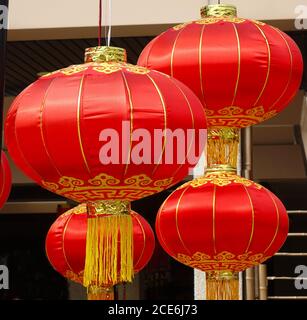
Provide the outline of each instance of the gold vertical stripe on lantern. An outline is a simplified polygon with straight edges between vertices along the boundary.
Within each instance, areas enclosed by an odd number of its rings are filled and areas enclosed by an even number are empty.
[[[107,201],[91,202],[87,204],[88,212],[87,237],[86,242],[86,256],[84,274],[84,286],[90,288],[91,286],[102,287],[110,287],[121,282],[131,282],[134,274],[133,267],[133,227],[132,218],[130,214],[130,201],[111,200]]]

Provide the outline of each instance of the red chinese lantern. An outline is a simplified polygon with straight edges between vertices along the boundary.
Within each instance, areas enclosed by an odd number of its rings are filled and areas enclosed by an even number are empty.
[[[43,76],[23,91],[15,100],[8,113],[5,125],[6,145],[16,165],[26,174],[43,187],[54,193],[79,202],[88,202],[90,219],[88,225],[87,239],[89,252],[97,246],[99,224],[104,224],[108,218],[116,231],[119,227],[126,236],[121,240],[131,244],[132,224],[130,214],[130,201],[142,198],[164,190],[177,183],[187,175],[189,167],[196,165],[189,163],[189,155],[199,143],[200,129],[206,128],[206,120],[201,103],[192,91],[180,82],[164,74],[126,63],[126,53],[124,49],[109,47],[95,47],[86,50],[86,64],[74,65]],[[195,130],[190,143],[172,144],[167,134],[167,129],[173,131],[180,129],[188,141],[189,130]],[[131,257],[127,252],[127,260],[120,268],[122,278],[128,281],[132,278],[133,269],[128,270]],[[91,283],[89,278],[92,271],[99,272],[97,261],[91,261],[94,265],[86,264],[85,277]],[[109,251],[108,262],[113,273],[117,274],[117,265],[112,264],[112,253],[116,252],[116,242],[112,242],[114,246]],[[168,162],[167,156],[176,154],[181,150],[181,161]],[[162,131],[160,148],[156,148],[156,129]],[[103,229],[110,237],[113,229]],[[141,136],[140,132],[146,130],[146,136]]]
[[[274,116],[285,108],[296,94],[301,82],[303,67],[302,56],[299,49],[295,43],[289,36],[278,29],[261,22],[237,17],[237,9],[233,6],[221,4],[205,6],[201,11],[202,19],[182,24],[174,27],[161,34],[149,43],[140,56],[138,64],[171,75],[184,83],[192,89],[202,101],[207,113],[209,127],[232,127],[241,128],[257,124]]]
[[[186,265],[206,272],[207,278],[206,290],[208,299],[238,299],[239,289],[238,277],[237,273],[264,262],[278,251],[286,239],[288,231],[288,218],[286,210],[280,200],[268,190],[258,184],[238,176],[225,166],[221,171],[208,170],[205,176],[186,183],[171,194],[160,208],[156,222],[156,232],[160,243],[166,252],[176,260]]]
[[[88,218],[86,204],[82,204],[61,215],[54,223],[51,227],[47,235],[46,242],[46,253],[49,260],[54,269],[67,278],[80,284],[84,284],[84,275],[86,248],[87,226]],[[135,273],[141,271],[149,261],[154,251],[155,241],[153,232],[147,221],[141,216],[135,212],[131,212],[133,224],[133,266]],[[105,277],[105,281],[104,286],[98,286],[93,283],[88,287],[88,298],[93,300],[102,299],[114,299],[112,286],[115,284],[110,276],[109,270],[104,269]],[[115,265],[118,263],[125,251],[121,246],[120,236],[119,238],[118,251],[117,255],[113,257]],[[100,245],[107,247],[109,243],[110,239],[104,239],[106,242],[100,242]],[[93,254],[95,258],[95,250],[93,247]]]
[[[191,90],[176,80],[160,73],[126,63],[125,49],[105,47],[87,49],[85,64],[71,66],[43,76],[23,91],[14,101],[8,113],[5,125],[7,147],[14,161],[22,171],[43,187],[62,196],[80,202],[113,199],[133,201],[161,191],[181,181],[188,173],[189,164],[187,160],[188,151],[184,149],[185,155],[183,163],[166,163],[165,158],[166,152],[177,153],[177,145],[169,146],[164,132],[161,151],[157,156],[154,150],[155,130],[170,129],[174,131],[179,128],[186,133],[188,129],[196,129],[195,143],[198,142],[198,130],[207,127],[201,104]],[[150,135],[149,149],[134,149],[138,142],[132,139],[132,134],[139,129],[146,129]],[[118,133],[118,140],[112,139],[117,153],[110,147],[109,151],[114,158],[107,159],[100,157],[109,155],[103,152],[107,146],[113,132]],[[139,153],[141,158],[142,150],[146,153],[143,157],[141,163],[135,163],[133,156]],[[124,125],[126,120],[129,124],[128,128]],[[148,152],[150,159],[146,158]]]
[[[0,208],[2,208],[9,196],[11,188],[12,182],[12,177],[11,172],[7,158],[4,152],[2,150],[1,153],[1,162],[0,181]]]

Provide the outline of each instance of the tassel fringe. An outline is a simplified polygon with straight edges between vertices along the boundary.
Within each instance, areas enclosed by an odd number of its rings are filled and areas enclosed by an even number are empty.
[[[88,217],[86,249],[86,257],[84,275],[84,286],[87,287],[94,285],[98,287],[112,286],[121,282],[131,282],[134,274],[133,269],[133,229],[132,218],[130,214],[116,214],[112,215],[98,215],[94,217]]]
[[[206,300],[239,300],[239,280],[237,274],[231,274],[229,277],[229,272],[226,277],[221,274],[216,274],[215,272],[214,276],[210,275],[211,274],[207,275],[206,286]]]
[[[208,130],[207,158],[207,163],[208,167],[221,164],[230,166],[236,169],[237,165],[238,152],[239,140],[239,129],[235,128],[212,128]]]

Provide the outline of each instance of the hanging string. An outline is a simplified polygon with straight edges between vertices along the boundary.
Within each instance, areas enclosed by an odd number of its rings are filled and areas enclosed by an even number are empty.
[[[112,23],[112,0],[107,0],[106,2],[105,15],[105,19],[107,27],[105,29],[105,40],[106,46],[110,46],[111,39]]]
[[[108,35],[107,46],[110,46],[111,37],[112,29],[112,0],[108,0]]]
[[[102,0],[99,0],[99,19],[98,36],[98,46],[101,46],[102,32],[102,13],[103,11]]]

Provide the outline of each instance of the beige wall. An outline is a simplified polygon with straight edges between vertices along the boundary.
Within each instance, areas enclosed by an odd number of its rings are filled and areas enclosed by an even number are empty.
[[[98,12],[98,0],[51,0],[10,0],[9,28],[14,30],[25,29],[60,28],[85,27],[97,26]],[[188,21],[199,17],[199,8],[208,3],[208,0],[196,0],[192,1],[182,0],[157,0],[153,1],[135,0],[126,1],[122,0],[112,0],[113,6],[113,26],[147,25],[177,23],[184,21]],[[237,6],[240,16],[256,19],[267,20],[286,20],[293,19],[297,16],[294,11],[297,5],[301,5],[306,1],[300,0],[259,0],[255,1],[239,0],[230,0],[229,2]],[[229,1],[221,1],[225,3]]]

